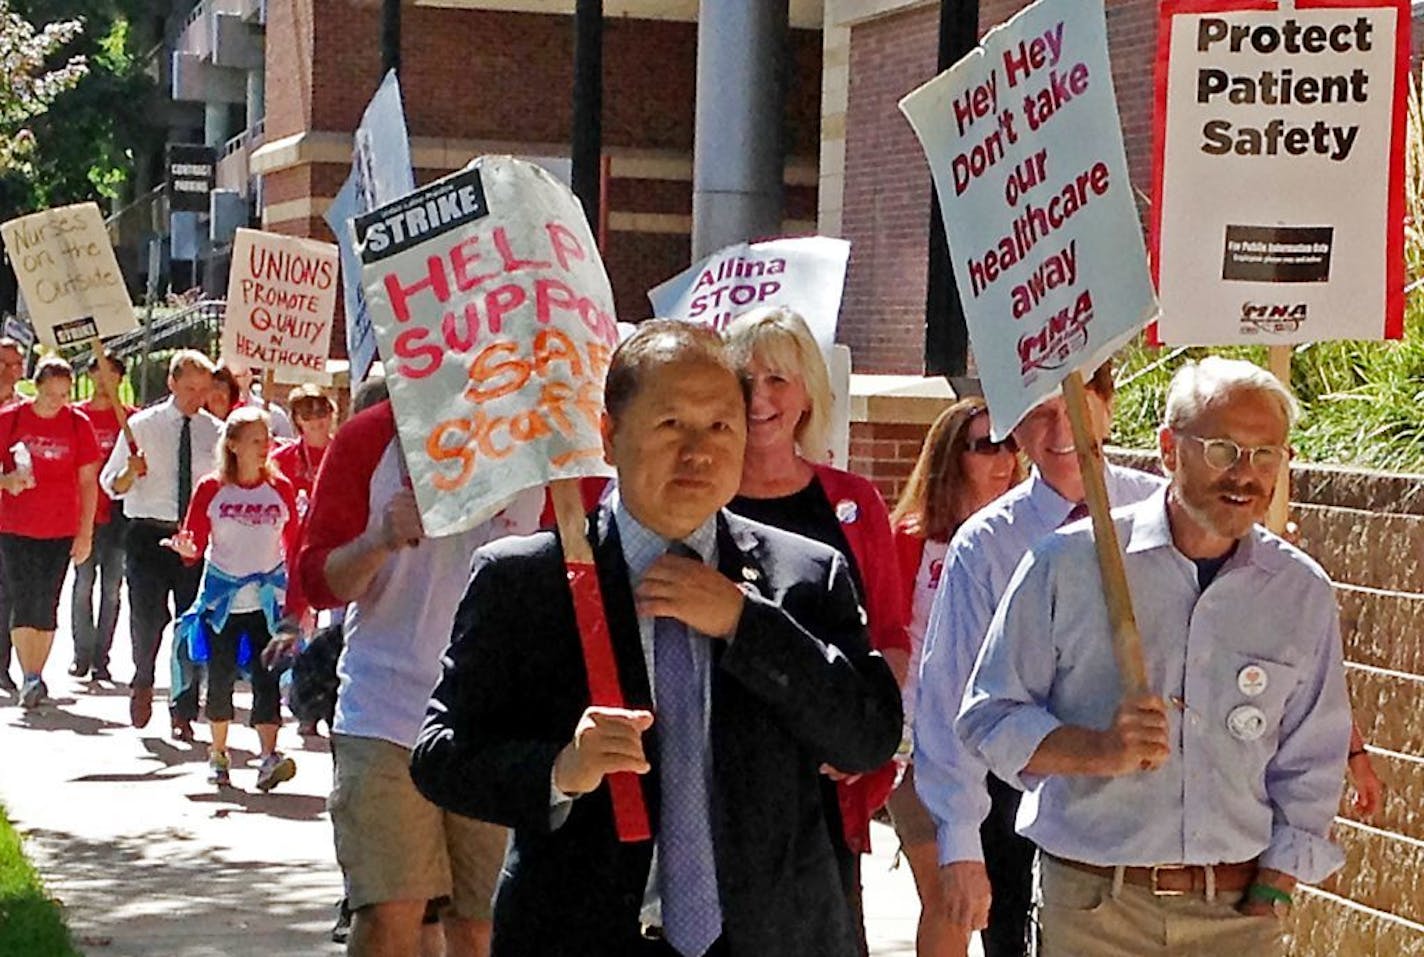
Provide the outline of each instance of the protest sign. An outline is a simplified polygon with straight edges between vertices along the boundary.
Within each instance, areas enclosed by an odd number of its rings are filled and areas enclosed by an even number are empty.
[[[223,357],[237,365],[264,368],[276,382],[327,384],[332,380],[325,367],[329,351],[338,272],[338,249],[333,245],[315,240],[239,228],[234,241],[221,348]]]
[[[138,327],[131,300],[97,204],[88,202],[38,212],[7,221],[0,230],[40,342],[51,347],[65,347],[96,338],[107,338]]]
[[[11,339],[20,344],[26,353],[33,348],[35,341],[35,333],[25,317],[25,308],[22,293],[18,302],[18,310],[20,314],[13,316],[5,316],[3,322],[3,328],[0,328],[0,336]]]
[[[979,48],[899,103],[927,153],[944,219],[953,265],[996,437],[1002,437],[1034,405],[1053,392],[1071,371],[1098,366],[1150,319],[1155,307],[1127,169],[1107,53],[1105,20],[1101,0],[1040,0],[988,34]]]
[[[1161,5],[1156,87],[1154,196],[1151,227],[1154,268],[1163,312],[1154,332],[1162,342],[1199,345],[1249,343],[1281,345],[1328,339],[1398,338],[1403,332],[1404,163],[1410,8],[1404,0],[1317,2],[1279,8],[1253,0],[1167,0]]]
[[[411,192],[416,187],[397,73],[389,71],[369,103],[355,132],[351,172],[326,213],[325,220],[336,238],[341,251],[347,355],[350,362],[350,386],[353,393],[369,373],[377,355],[376,339],[361,286],[361,265],[350,229],[350,222],[354,217]]]
[[[762,306],[784,306],[795,310],[806,320],[823,352],[828,353],[834,341],[850,248],[846,240],[816,236],[731,245],[647,292],[655,315],[700,323],[722,332],[738,314]]]
[[[354,220],[365,294],[381,350],[400,441],[427,535],[455,534],[483,522],[522,489],[550,484],[593,704],[625,707],[592,552],[586,537],[575,478],[606,474],[600,431],[603,378],[618,337],[610,285],[580,202],[545,169],[512,157],[482,157],[466,168]],[[647,841],[652,833],[639,778],[624,771],[607,777],[617,833],[623,842]]]
[[[466,168],[359,217],[354,223],[365,294],[378,340],[404,451],[427,535],[451,535],[483,522],[520,490],[558,479],[605,474],[599,429],[603,376],[617,338],[611,289],[581,207],[569,191],[544,169],[511,157],[482,157]]]

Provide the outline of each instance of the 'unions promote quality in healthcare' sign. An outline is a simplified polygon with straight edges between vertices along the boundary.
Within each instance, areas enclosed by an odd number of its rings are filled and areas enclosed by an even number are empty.
[[[275,381],[328,384],[332,379],[325,368],[330,345],[338,279],[339,254],[336,246],[320,241],[238,228],[235,239],[220,351],[225,359],[242,366],[263,368],[271,373]]]
[[[39,340],[50,347],[65,347],[97,337],[106,338],[138,327],[129,294],[97,204],[88,202],[38,212],[7,221],[0,230]]]
[[[919,137],[929,160],[947,233],[953,266],[996,436],[1002,436],[1037,402],[1051,393],[1070,372],[1100,364],[1152,316],[1155,305],[1124,155],[1107,51],[1102,0],[1040,0],[985,37],[981,46],[947,71],[904,98],[900,105]]]
[[[1254,0],[1165,0],[1161,7],[1157,72],[1156,151],[1152,236],[1162,314],[1155,333],[1163,342],[1188,344],[1291,343],[1329,339],[1399,337],[1403,330],[1404,161],[1410,10],[1405,0],[1318,2],[1278,10]]]
[[[581,206],[570,191],[542,168],[510,157],[481,157],[470,166],[354,220],[365,293],[380,346],[401,441],[428,535],[454,534],[482,522],[522,490],[557,479],[606,474],[599,429],[603,376],[618,340],[610,285]]]

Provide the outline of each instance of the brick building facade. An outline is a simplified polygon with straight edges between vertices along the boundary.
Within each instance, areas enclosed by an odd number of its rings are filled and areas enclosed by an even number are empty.
[[[458,168],[480,153],[501,152],[533,157],[568,157],[571,134],[573,25],[571,15],[481,9],[476,1],[402,8],[402,88],[417,179],[423,183]],[[645,291],[690,264],[696,24],[686,21],[609,16],[604,29],[603,145],[609,171],[605,257],[621,319],[637,320],[650,314]],[[349,172],[352,134],[380,76],[380,4],[371,0],[284,0],[268,3],[266,36],[267,108],[264,143],[251,157],[252,170],[263,177],[262,227],[271,231],[331,239],[322,215]],[[784,138],[787,145],[784,233],[815,232],[822,40],[817,29],[791,29]],[[337,328],[332,347],[339,352],[344,338]]]

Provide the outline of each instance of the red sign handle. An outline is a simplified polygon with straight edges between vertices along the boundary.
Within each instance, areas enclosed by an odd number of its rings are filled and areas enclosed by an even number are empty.
[[[591,563],[565,560],[589,682],[592,705],[624,708],[625,703],[618,676],[595,565]],[[612,802],[615,824],[620,841],[627,843],[649,840],[652,835],[639,777],[631,772],[618,772],[607,776]]]

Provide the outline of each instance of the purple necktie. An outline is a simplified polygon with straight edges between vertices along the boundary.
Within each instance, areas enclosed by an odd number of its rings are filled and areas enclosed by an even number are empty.
[[[1086,502],[1082,502],[1075,505],[1061,524],[1060,527],[1064,526],[1088,517],[1090,513],[1089,507]]]
[[[654,653],[661,803],[658,837],[658,866],[663,926],[667,942],[683,957],[702,957],[723,932],[709,811],[709,797],[712,775],[705,711],[705,679],[699,673],[692,643],[706,639],[692,637],[686,625],[674,618],[655,618]],[[668,553],[696,558],[686,546],[674,542]]]

